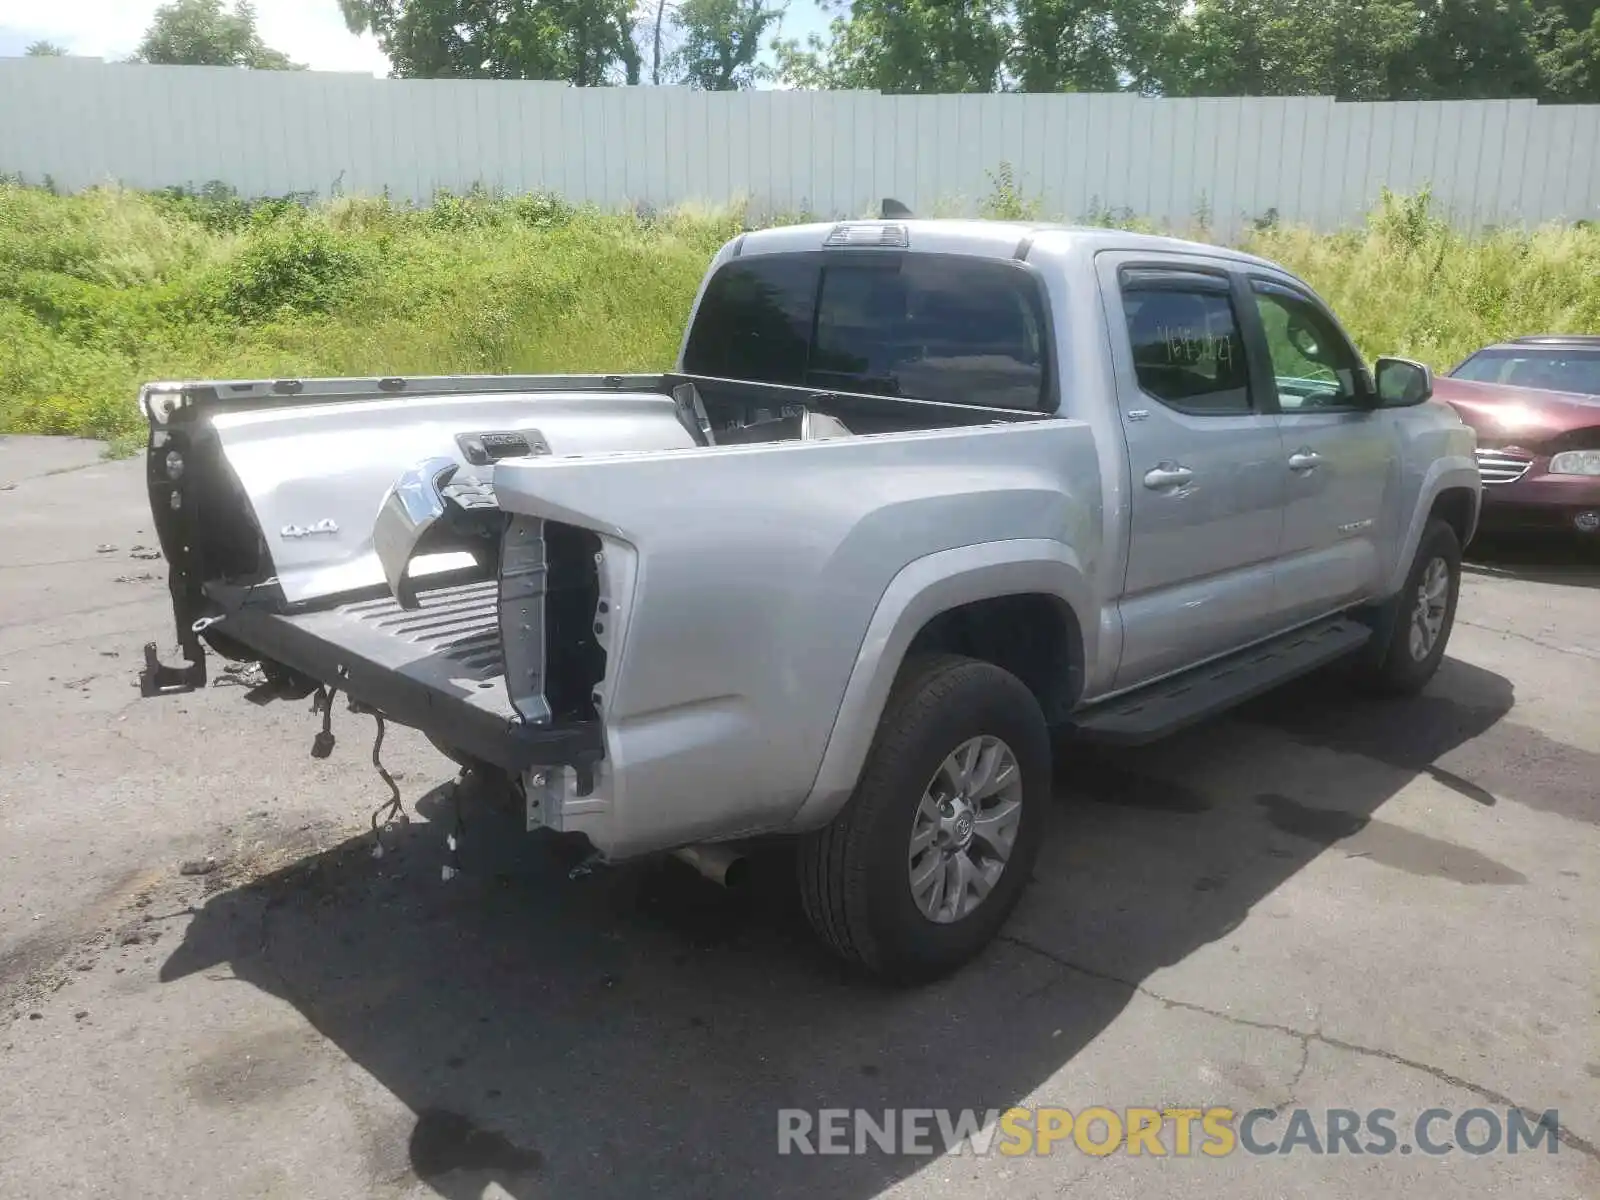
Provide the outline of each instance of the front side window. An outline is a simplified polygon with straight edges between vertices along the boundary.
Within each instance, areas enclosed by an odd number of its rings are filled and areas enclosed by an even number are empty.
[[[848,256],[807,253],[757,257],[724,265],[708,286],[685,348],[684,369],[693,374],[952,403],[1039,411],[1047,407],[1049,374],[1044,307],[1030,274],[1015,264],[954,256],[872,253]]]
[[[1288,289],[1256,280],[1252,285],[1255,302],[1263,326],[1281,409],[1286,412],[1321,409],[1360,408],[1360,365],[1334,323],[1316,306]]]
[[[1225,279],[1176,272],[1126,273],[1122,285],[1122,301],[1139,389],[1170,408],[1197,415],[1241,414],[1251,412],[1247,358],[1240,329]]]

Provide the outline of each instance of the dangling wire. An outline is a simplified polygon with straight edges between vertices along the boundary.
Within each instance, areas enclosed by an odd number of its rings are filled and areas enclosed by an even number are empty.
[[[460,847],[465,828],[463,813],[463,792],[469,772],[463,771],[461,776],[450,785],[450,794],[454,819],[452,831],[446,837],[447,854],[446,862],[441,869],[441,876],[444,882],[449,882],[461,873]]]
[[[338,691],[337,687],[319,688],[313,697],[313,711],[321,710],[322,717],[322,727],[314,738],[311,757],[325,759],[330,756],[335,744],[335,739],[331,729],[331,715],[334,701]]]
[[[374,840],[373,858],[382,858],[385,852],[382,837],[383,829],[393,822],[405,824],[410,820],[404,810],[400,789],[396,782],[381,762],[381,751],[386,729],[385,720],[379,712],[372,711],[376,724],[376,735],[372,752],[372,763],[391,793],[390,799],[373,812],[371,822]]]

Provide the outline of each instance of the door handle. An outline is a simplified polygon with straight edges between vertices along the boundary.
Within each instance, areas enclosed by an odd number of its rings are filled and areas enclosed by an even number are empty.
[[[1143,478],[1144,486],[1155,491],[1182,487],[1192,481],[1193,473],[1189,468],[1176,463],[1164,462],[1146,473]]]
[[[1321,456],[1311,450],[1300,450],[1290,456],[1288,460],[1288,464],[1291,470],[1300,473],[1308,472],[1316,468],[1321,462]]]

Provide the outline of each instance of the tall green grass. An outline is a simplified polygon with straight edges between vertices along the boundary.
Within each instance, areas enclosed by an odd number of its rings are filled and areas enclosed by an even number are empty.
[[[69,197],[0,182],[0,430],[118,438],[140,425],[133,401],[139,383],[152,379],[661,369],[674,359],[687,309],[711,252],[743,225],[740,212],[617,214],[575,208],[548,196],[444,196],[419,209],[366,198],[307,204],[289,200],[248,204],[225,194],[159,195],[104,188]],[[1488,340],[1529,331],[1600,331],[1600,228],[1499,230],[1476,237],[1458,235],[1434,215],[1425,197],[1386,197],[1362,229],[1330,236],[1270,224],[1249,233],[1244,245],[1297,271],[1329,299],[1368,354],[1401,353],[1445,367]],[[1009,186],[992,211],[1022,202]]]
[[[1285,265],[1313,285],[1333,308],[1369,357],[1390,353],[1419,359],[1438,369],[1450,368],[1480,346],[1506,337],[1543,332],[1600,333],[1600,225],[1546,226],[1535,229],[1501,228],[1473,238],[1456,233],[1432,211],[1426,192],[1413,196],[1384,195],[1361,231],[1329,235],[1275,226],[1257,230],[1246,239],[1246,249]]]
[[[133,399],[140,383],[152,379],[404,374],[649,370],[671,365],[681,337],[683,317],[712,252],[740,226],[732,214],[619,215],[577,210],[546,197],[444,197],[426,209],[401,208],[381,200],[344,200],[308,207],[291,202],[249,206],[224,198],[171,197],[102,189],[69,198],[0,183],[0,431],[116,437],[140,426]]]

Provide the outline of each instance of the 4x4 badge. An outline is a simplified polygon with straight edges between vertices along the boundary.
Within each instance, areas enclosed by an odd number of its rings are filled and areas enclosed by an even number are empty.
[[[329,517],[308,526],[303,526],[291,524],[283,527],[280,532],[280,536],[286,539],[296,539],[319,535],[333,535],[338,533],[339,528],[336,522]]]

